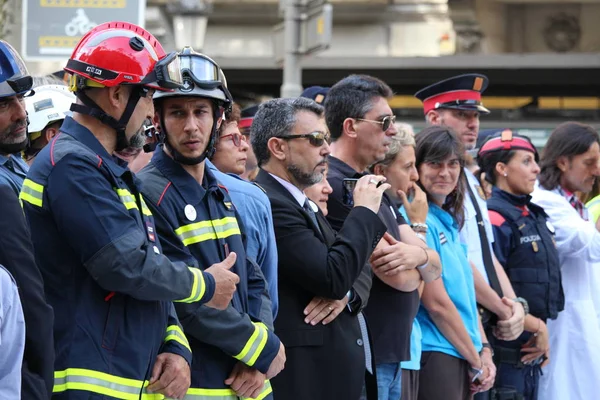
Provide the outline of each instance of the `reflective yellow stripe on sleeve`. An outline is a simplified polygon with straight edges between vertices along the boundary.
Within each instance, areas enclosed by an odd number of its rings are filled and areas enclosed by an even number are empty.
[[[196,302],[201,300],[205,293],[206,287],[202,271],[196,268],[188,267],[188,268],[193,275],[193,282],[191,292],[189,297],[180,300],[176,300],[176,302],[191,303]]]
[[[139,210],[136,200],[135,196],[131,194],[131,193],[128,189],[114,188],[122,203],[123,203],[127,210],[134,209]],[[142,213],[147,216],[152,216],[151,212],[142,198],[140,196],[140,202],[142,206]]]
[[[218,220],[206,220],[187,225],[182,226],[175,230],[175,233],[185,246],[205,241],[226,238],[233,235],[240,235],[241,233],[236,217],[226,217]]]
[[[149,382],[120,377],[101,372],[86,369],[74,368],[70,368],[62,371],[55,371],[54,376],[54,384],[53,393],[60,393],[69,390],[86,391],[125,400],[160,400],[164,399],[164,395],[147,393],[146,388]]]
[[[262,323],[253,323],[255,328],[254,332],[242,350],[242,351],[234,357],[249,366],[253,366],[256,361],[260,355],[266,344],[268,337],[268,332],[266,326]]]
[[[251,399],[246,397],[238,397],[232,389],[206,389],[190,388],[183,400],[226,400]],[[261,393],[256,398],[252,398],[252,400],[262,400],[272,393],[272,388],[270,382],[266,380]]]
[[[43,193],[44,187],[41,185],[29,179],[25,179],[20,193],[18,198],[38,207],[42,207],[43,203]]]
[[[171,340],[175,341],[179,343],[185,347],[191,352],[191,347],[190,349],[189,343],[185,335],[181,329],[178,325],[172,325],[167,327],[166,336],[164,342],[170,341]]]

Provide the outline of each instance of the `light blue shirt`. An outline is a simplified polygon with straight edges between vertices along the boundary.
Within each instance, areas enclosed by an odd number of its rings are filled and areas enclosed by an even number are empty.
[[[401,362],[401,368],[409,370],[420,370],[420,365],[422,349],[422,333],[420,325],[416,317],[413,322],[410,340],[410,361]],[[400,206],[399,211],[403,216],[408,223],[410,220],[404,208]]]
[[[0,155],[0,183],[5,182],[14,190],[17,195],[19,195],[25,178],[29,169],[29,167],[19,154],[14,154],[9,157],[4,155]]]
[[[278,306],[277,269],[278,264],[277,251],[270,202],[267,196],[259,187],[236,176],[220,172],[210,161],[206,160],[206,165],[216,177],[226,188],[242,220],[247,240],[246,247],[247,256],[255,261],[260,267],[266,281],[272,304],[273,318],[277,316]]]
[[[427,239],[427,245],[432,249],[438,252],[442,266],[442,279],[448,295],[456,307],[464,325],[477,351],[481,351],[482,343],[479,328],[473,274],[469,263],[464,245],[460,243],[457,223],[451,215],[430,201],[426,222],[428,226]],[[437,327],[431,318],[427,310],[421,304],[417,316],[422,332],[422,351],[432,351],[441,352],[459,358],[463,358]]]
[[[460,232],[460,236],[461,242],[467,246],[468,258],[475,266],[489,284],[489,281],[483,260],[483,256],[478,227],[476,219],[476,211],[468,193],[465,193],[464,209],[465,211],[465,222]],[[467,168],[464,169],[468,183],[474,194],[481,212],[490,248],[490,254],[493,254],[491,243],[494,241],[493,230],[489,217],[486,201],[481,197],[482,189],[478,180]]]
[[[0,399],[21,399],[21,371],[25,342],[25,323],[17,287],[15,282],[9,272],[0,265]]]

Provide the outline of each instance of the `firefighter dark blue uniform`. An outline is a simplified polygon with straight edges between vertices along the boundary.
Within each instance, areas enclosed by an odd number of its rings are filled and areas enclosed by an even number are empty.
[[[517,296],[525,298],[528,302],[530,314],[544,321],[557,318],[558,314],[564,307],[564,296],[561,283],[560,265],[554,237],[554,230],[542,208],[532,203],[530,195],[515,195],[502,190],[493,186],[491,198],[486,201],[494,231],[494,253],[506,271]],[[524,332],[518,339],[508,342],[499,340],[491,335],[490,340],[495,352],[494,359],[498,366],[495,391],[498,399],[535,399],[540,371],[539,364],[544,360],[540,359],[526,366],[521,361],[523,354],[520,349],[531,337],[532,333]],[[484,144],[480,150],[480,154],[492,151],[508,151],[518,149],[530,149],[537,156],[534,147],[523,140],[521,148],[511,133],[505,140],[493,135],[489,139],[495,139],[496,144]]]
[[[272,310],[264,277],[256,263],[246,257],[241,221],[225,187],[221,186],[210,169],[205,166],[202,184],[186,171],[181,164],[196,165],[204,162],[213,147],[214,141],[209,139],[203,154],[195,158],[187,158],[171,146],[160,98],[181,96],[207,98],[213,102],[213,127],[207,136],[214,138],[222,109],[231,103],[231,98],[225,86],[221,70],[211,59],[186,47],[179,54],[182,65],[188,65],[190,69],[181,71],[187,82],[186,88],[172,93],[155,94],[156,113],[160,116],[160,129],[164,143],[157,147],[150,163],[138,174],[143,183],[142,192],[156,220],[157,229],[165,254],[173,261],[192,263],[204,269],[221,262],[233,251],[238,256],[232,270],[241,279],[227,310],[219,311],[193,305],[176,304],[176,310],[192,350],[191,385],[185,398],[191,400],[239,399],[237,395],[224,381],[229,377],[236,363],[241,362],[266,374],[280,347],[280,342],[273,332]],[[273,398],[270,383],[267,379],[257,399]],[[205,76],[206,71],[219,71],[216,76]]]
[[[40,152],[23,185],[20,196],[30,226],[37,264],[42,272],[47,300],[54,309],[54,331],[55,363],[53,399],[163,399],[163,395],[150,393],[145,389],[158,353],[175,353],[191,362],[190,346],[176,317],[173,301],[194,302],[197,307],[213,298],[215,282],[213,276],[200,271],[195,264],[174,263],[164,256],[155,231],[154,220],[139,191],[138,183],[124,162],[111,155],[91,131],[67,116],[58,135]],[[77,45],[67,65],[80,103],[72,105],[72,111],[97,119],[115,132],[117,150],[130,145],[124,130],[138,101],[149,89],[162,87],[156,69],[177,61],[175,53],[168,58],[159,43],[146,31],[129,23],[104,23],[89,31]],[[125,82],[131,87],[127,105],[119,122],[109,116],[84,93],[89,87],[116,87]],[[169,77],[161,72],[161,80]]]
[[[197,268],[190,268],[182,263],[172,263],[163,255],[155,230],[154,221],[138,190],[136,180],[124,162],[110,156],[89,130],[68,117],[64,122],[59,135],[40,153],[25,182],[21,195],[25,213],[29,221],[37,261],[44,278],[46,295],[55,312],[54,334],[56,355],[54,392],[57,399],[87,399],[92,397],[126,399],[134,395],[149,399],[158,398],[145,393],[146,380],[158,352],[168,352],[178,354],[191,361],[189,345],[177,321],[171,301],[178,299],[204,302],[211,299],[215,280],[208,274],[199,274]]]
[[[177,312],[193,352],[192,381],[186,400],[214,399],[217,394],[219,399],[237,399],[234,392],[224,384],[235,364],[240,361],[265,373],[279,350],[279,341],[272,331],[272,314],[263,276],[256,264],[246,259],[241,228],[232,202],[225,188],[220,186],[213,174],[206,167],[203,184],[199,185],[185,170],[164,152],[160,145],[155,151],[151,163],[138,174],[143,182],[143,194],[157,221],[157,232],[167,256],[173,261],[194,262],[202,268],[206,268],[225,259],[230,251],[237,254],[236,263],[232,269],[240,278],[232,303],[227,310],[222,311],[182,304],[175,305]],[[272,390],[267,381],[260,398],[266,398]]]

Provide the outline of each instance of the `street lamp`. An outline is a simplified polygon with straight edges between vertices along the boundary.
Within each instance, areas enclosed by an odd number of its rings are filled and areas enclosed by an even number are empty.
[[[172,2],[167,5],[167,9],[173,16],[173,23],[174,37],[176,48],[180,49],[186,46],[190,46],[196,50],[201,51],[204,45],[208,20],[208,16],[212,11],[212,2],[209,0],[180,0],[177,2]]]

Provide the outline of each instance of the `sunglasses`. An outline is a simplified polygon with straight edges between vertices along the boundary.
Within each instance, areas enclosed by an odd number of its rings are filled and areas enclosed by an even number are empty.
[[[219,140],[222,140],[226,138],[231,137],[231,139],[236,147],[240,147],[242,142],[247,142],[247,137],[239,133],[232,133],[222,136],[221,136]]]
[[[374,123],[379,124],[381,125],[384,132],[388,130],[392,124],[396,122],[396,118],[395,114],[390,116],[385,116],[381,121],[375,120],[364,119],[360,118],[356,118],[356,120],[361,121]]]
[[[330,134],[324,132],[316,131],[307,134],[303,134],[283,136],[276,136],[274,137],[287,140],[289,139],[308,138],[310,145],[317,147],[321,147],[325,142],[330,143],[330,138],[331,138]]]

